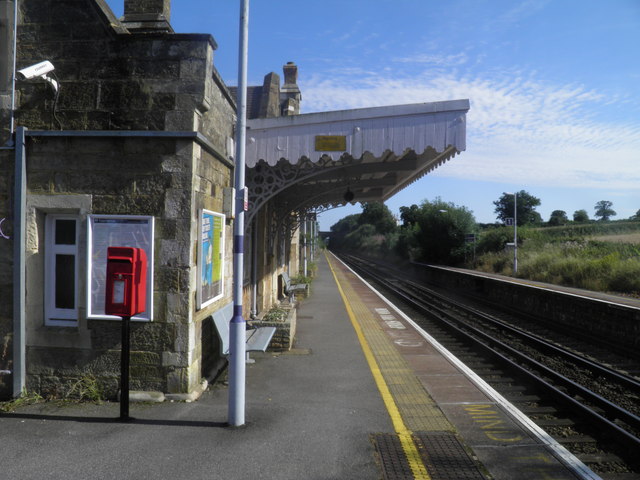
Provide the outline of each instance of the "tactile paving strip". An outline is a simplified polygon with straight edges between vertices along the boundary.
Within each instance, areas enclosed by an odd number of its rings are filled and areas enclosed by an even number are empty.
[[[405,455],[399,438],[396,434],[384,433],[372,434],[372,440],[379,456],[380,463],[382,470],[384,480],[413,480],[414,476]]]
[[[486,480],[485,476],[481,473],[476,464],[469,456],[455,435],[447,432],[419,432],[413,434],[414,441],[428,471],[430,480]],[[415,478],[403,451],[400,439],[397,434],[384,433],[372,434],[372,440],[378,453],[384,480],[411,480]]]
[[[409,366],[399,353],[387,335],[380,327],[369,306],[364,303],[361,297],[366,290],[355,277],[352,273],[336,268],[337,273],[352,308],[362,328],[367,341],[371,347],[382,374],[395,401],[405,423],[410,431],[453,431],[453,427],[428,394]]]
[[[425,465],[430,475],[433,480],[485,480],[486,478],[480,471],[476,464],[466,451],[458,439],[455,435],[447,432],[414,432],[413,437],[419,452],[422,456]]]

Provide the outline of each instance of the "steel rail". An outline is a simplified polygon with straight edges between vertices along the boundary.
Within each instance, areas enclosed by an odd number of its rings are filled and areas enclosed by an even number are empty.
[[[610,378],[621,383],[624,387],[640,392],[640,381],[630,376],[621,373],[605,365],[593,361],[550,342],[536,335],[509,324],[475,308],[463,304],[455,300],[449,299],[440,293],[411,281],[407,280],[402,280],[403,282],[439,299],[444,302],[452,305],[459,309],[472,314],[492,324],[542,348],[562,356],[591,371],[595,371],[599,374]]]
[[[374,278],[395,294],[425,313],[432,316],[453,330],[518,371],[542,387],[556,397],[567,403],[595,422],[610,433],[618,437],[623,444],[633,449],[640,449],[640,439],[590,408],[564,392],[544,379],[497,351],[490,344],[506,349],[509,353],[521,358],[526,359],[526,363],[542,370],[551,377],[562,383],[565,388],[570,388],[578,391],[582,395],[588,396],[592,402],[609,412],[613,412],[630,424],[640,425],[640,418],[603,398],[591,391],[519,352],[473,327],[465,326],[490,343],[486,344],[476,337],[453,324],[449,313],[434,305],[426,305],[390,283],[388,277],[384,278],[361,266],[356,266],[352,264],[352,266],[365,272]],[[449,318],[443,318],[435,314],[431,309],[436,310],[438,314]],[[461,323],[456,318],[454,322]]]

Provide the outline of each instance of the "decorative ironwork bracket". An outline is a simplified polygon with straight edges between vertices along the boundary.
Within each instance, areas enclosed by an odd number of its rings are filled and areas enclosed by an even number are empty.
[[[323,157],[318,162],[314,163],[307,159],[303,159],[294,165],[283,159],[274,166],[270,166],[264,162],[260,162],[253,168],[247,169],[246,183],[249,188],[249,210],[247,214],[247,223],[250,222],[264,204],[284,190],[302,181],[310,179],[319,174],[335,169],[343,168],[349,165],[354,165],[361,162],[346,155],[335,161],[329,157]]]

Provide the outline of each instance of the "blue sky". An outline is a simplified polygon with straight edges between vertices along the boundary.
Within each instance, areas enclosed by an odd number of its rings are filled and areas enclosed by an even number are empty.
[[[292,60],[298,64],[303,113],[353,108],[468,98],[472,105],[467,117],[467,150],[386,202],[395,213],[400,206],[438,198],[472,209],[478,222],[495,222],[493,202],[504,192],[525,190],[542,200],[538,210],[546,221],[553,210],[564,210],[570,215],[582,208],[593,218],[596,201],[611,200],[618,219],[628,218],[640,209],[640,0],[253,0],[250,5],[249,84],[261,85],[263,76],[270,71],[281,73],[282,64]],[[224,80],[231,85],[237,84],[239,0],[173,0],[171,23],[179,33],[211,33],[219,45],[213,61]],[[362,211],[358,204],[325,212],[319,220],[324,230],[346,215]],[[124,0],[108,0],[117,16],[122,15]]]

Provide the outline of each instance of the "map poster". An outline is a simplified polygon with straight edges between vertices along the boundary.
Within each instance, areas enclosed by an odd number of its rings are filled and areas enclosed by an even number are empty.
[[[222,297],[223,293],[224,274],[224,239],[225,215],[202,209],[200,214],[199,231],[198,278],[197,293],[199,308],[203,308]]]
[[[119,317],[105,315],[106,277],[107,251],[109,246],[125,246],[145,249],[148,261],[147,268],[147,290],[146,295],[147,311],[133,317],[134,320],[153,320],[153,275],[154,217],[150,216],[94,215],[90,215],[88,219],[88,277],[87,281],[88,289],[88,317],[102,319],[118,319]]]

